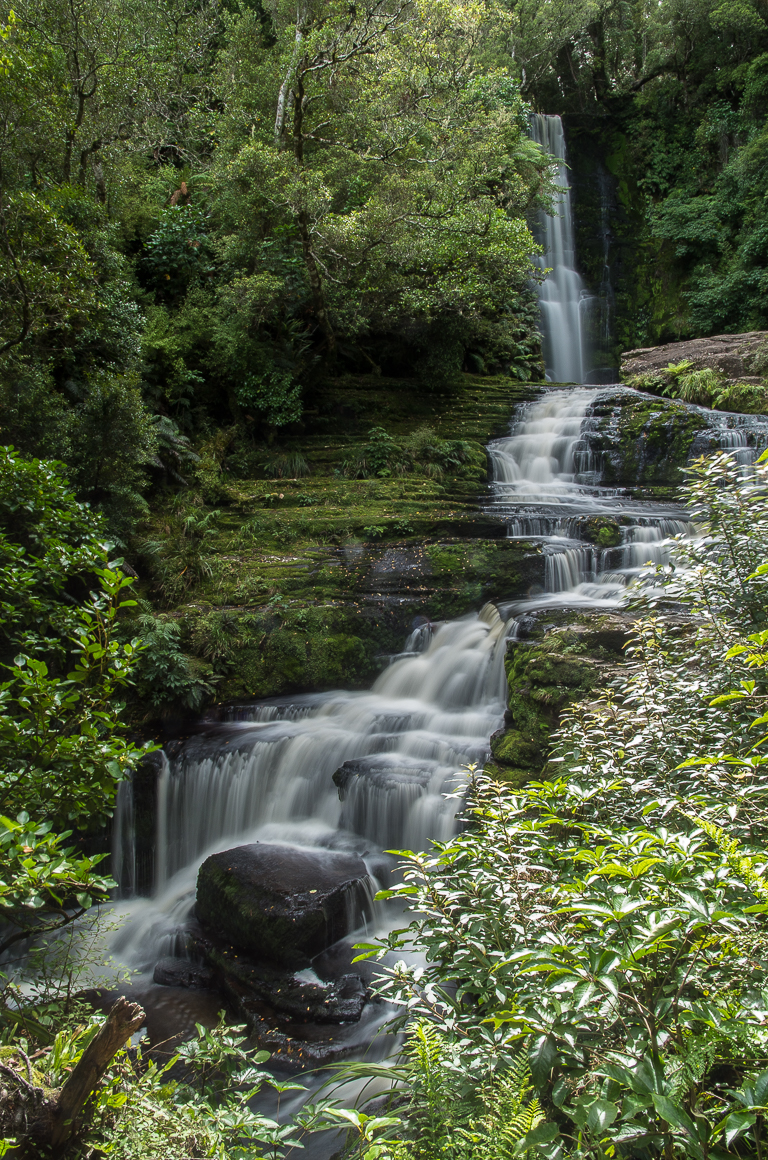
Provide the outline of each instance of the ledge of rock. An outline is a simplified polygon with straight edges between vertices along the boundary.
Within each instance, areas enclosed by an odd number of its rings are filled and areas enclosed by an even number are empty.
[[[693,364],[692,369],[702,369],[708,367],[720,373],[728,383],[749,383],[757,385],[762,382],[763,362],[768,360],[768,331],[755,331],[738,334],[727,334],[672,343],[650,348],[640,348],[622,353],[621,359],[621,378],[627,380],[664,371],[670,363],[677,364],[686,359]]]
[[[312,850],[274,843],[254,843],[212,855],[202,865],[198,875],[196,912],[202,927],[258,960],[285,967],[300,968],[309,965],[311,958],[347,934],[355,922],[355,911],[368,876],[365,864],[358,855],[327,850]]]
[[[558,725],[562,712],[571,702],[597,695],[617,673],[623,661],[623,649],[631,634],[635,613],[618,611],[595,615],[567,609],[542,610],[527,615],[521,623],[519,637],[509,641],[505,663],[508,685],[508,704],[503,727],[491,737],[492,762],[485,768],[491,775],[517,786],[543,774],[548,757],[550,734]]]

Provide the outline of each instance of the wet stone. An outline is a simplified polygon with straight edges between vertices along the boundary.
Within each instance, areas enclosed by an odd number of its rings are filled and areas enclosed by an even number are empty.
[[[296,968],[308,966],[312,957],[354,929],[368,882],[367,866],[357,854],[326,850],[313,850],[274,843],[255,843],[212,855],[202,865],[198,874],[196,915],[203,928],[258,960],[277,966]]]
[[[153,982],[162,986],[177,987],[200,990],[209,989],[214,985],[214,975],[212,970],[201,964],[182,959],[167,957],[156,962],[153,974]]]

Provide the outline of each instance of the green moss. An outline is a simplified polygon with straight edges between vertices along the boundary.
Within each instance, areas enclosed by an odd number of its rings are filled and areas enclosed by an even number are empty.
[[[304,428],[267,459],[236,453],[237,472],[228,472],[226,456],[219,461],[215,509],[200,490],[191,489],[166,501],[146,529],[142,590],[154,603],[163,602],[170,616],[183,626],[185,653],[212,666],[218,700],[241,699],[340,686],[364,687],[380,672],[382,654],[398,652],[416,614],[438,621],[479,609],[486,600],[519,595],[544,576],[540,548],[506,541],[503,522],[478,512],[478,499],[486,484],[486,442],[507,430],[515,404],[537,389],[509,379],[465,375],[449,394],[421,391],[414,382],[373,376],[348,377],[324,384],[317,410],[305,415]],[[340,473],[341,465],[365,447],[371,427],[378,424],[404,445],[423,444],[425,423],[443,439],[469,441],[475,450],[467,462],[416,472],[353,480]],[[301,458],[311,474],[265,479],[257,463],[296,464]],[[205,538],[189,541],[189,528],[205,526]],[[197,562],[193,570],[187,566],[191,550]]]
[[[484,774],[513,788],[521,788],[535,776],[530,769],[521,769],[509,766],[501,765],[491,761],[486,763],[484,767]]]
[[[508,706],[505,729],[499,731],[490,739],[495,768],[509,772],[510,779],[518,785],[521,778],[538,776],[546,764],[550,733],[557,727],[562,711],[569,703],[586,698],[608,680],[619,661],[626,636],[626,626],[621,617],[615,615],[593,618],[561,610],[545,614],[538,619],[529,641],[513,642],[505,661],[508,685]]]
[[[617,448],[613,436],[606,446],[612,453],[605,457],[603,480],[606,484],[618,483],[631,486],[675,488],[681,481],[695,435],[707,425],[702,415],[674,402],[627,396],[621,407],[618,419],[619,436]]]

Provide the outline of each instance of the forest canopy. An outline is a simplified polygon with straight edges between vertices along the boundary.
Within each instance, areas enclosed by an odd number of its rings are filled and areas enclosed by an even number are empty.
[[[413,376],[422,391],[445,389],[462,369],[532,379],[541,374],[530,261],[536,213],[551,197],[551,163],[527,137],[530,110],[564,114],[576,180],[585,164],[606,174],[616,204],[614,254],[617,335],[626,343],[766,325],[765,131],[768,40],[765,5],[747,0],[669,0],[647,8],[615,3],[410,0],[190,3],[185,0],[22,2],[4,14],[0,76],[0,281],[5,307],[0,328],[0,419],[7,443],[66,462],[80,495],[108,513],[115,534],[124,538],[144,515],[152,487],[181,486],[190,451],[221,428],[232,432],[233,454],[299,427],[330,375],[368,373]],[[582,189],[577,199],[581,259],[588,277],[598,276],[586,195]]]

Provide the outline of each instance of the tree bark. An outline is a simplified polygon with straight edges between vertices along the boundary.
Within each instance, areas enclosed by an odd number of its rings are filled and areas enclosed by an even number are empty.
[[[59,1154],[75,1130],[77,1118],[90,1095],[94,1091],[115,1055],[126,1042],[144,1023],[145,1013],[141,1006],[121,997],[116,1002],[102,1026],[86,1048],[80,1060],[63,1086],[52,1111],[49,1142],[55,1154]]]
[[[301,210],[297,216],[304,260],[311,288],[315,316],[325,338],[329,357],[336,354],[336,337],[331,324],[325,299],[322,276],[313,250],[309,216],[306,210]],[[304,89],[300,74],[294,92],[294,116],[293,133],[294,155],[299,166],[303,166],[304,161],[303,146]]]
[[[313,252],[309,224],[309,219],[306,212],[301,212],[298,216],[299,231],[302,243],[303,255],[309,279],[313,302],[315,316],[326,341],[327,349],[329,354],[334,354],[336,349],[336,338],[329,318],[324,295],[321,274]]]

